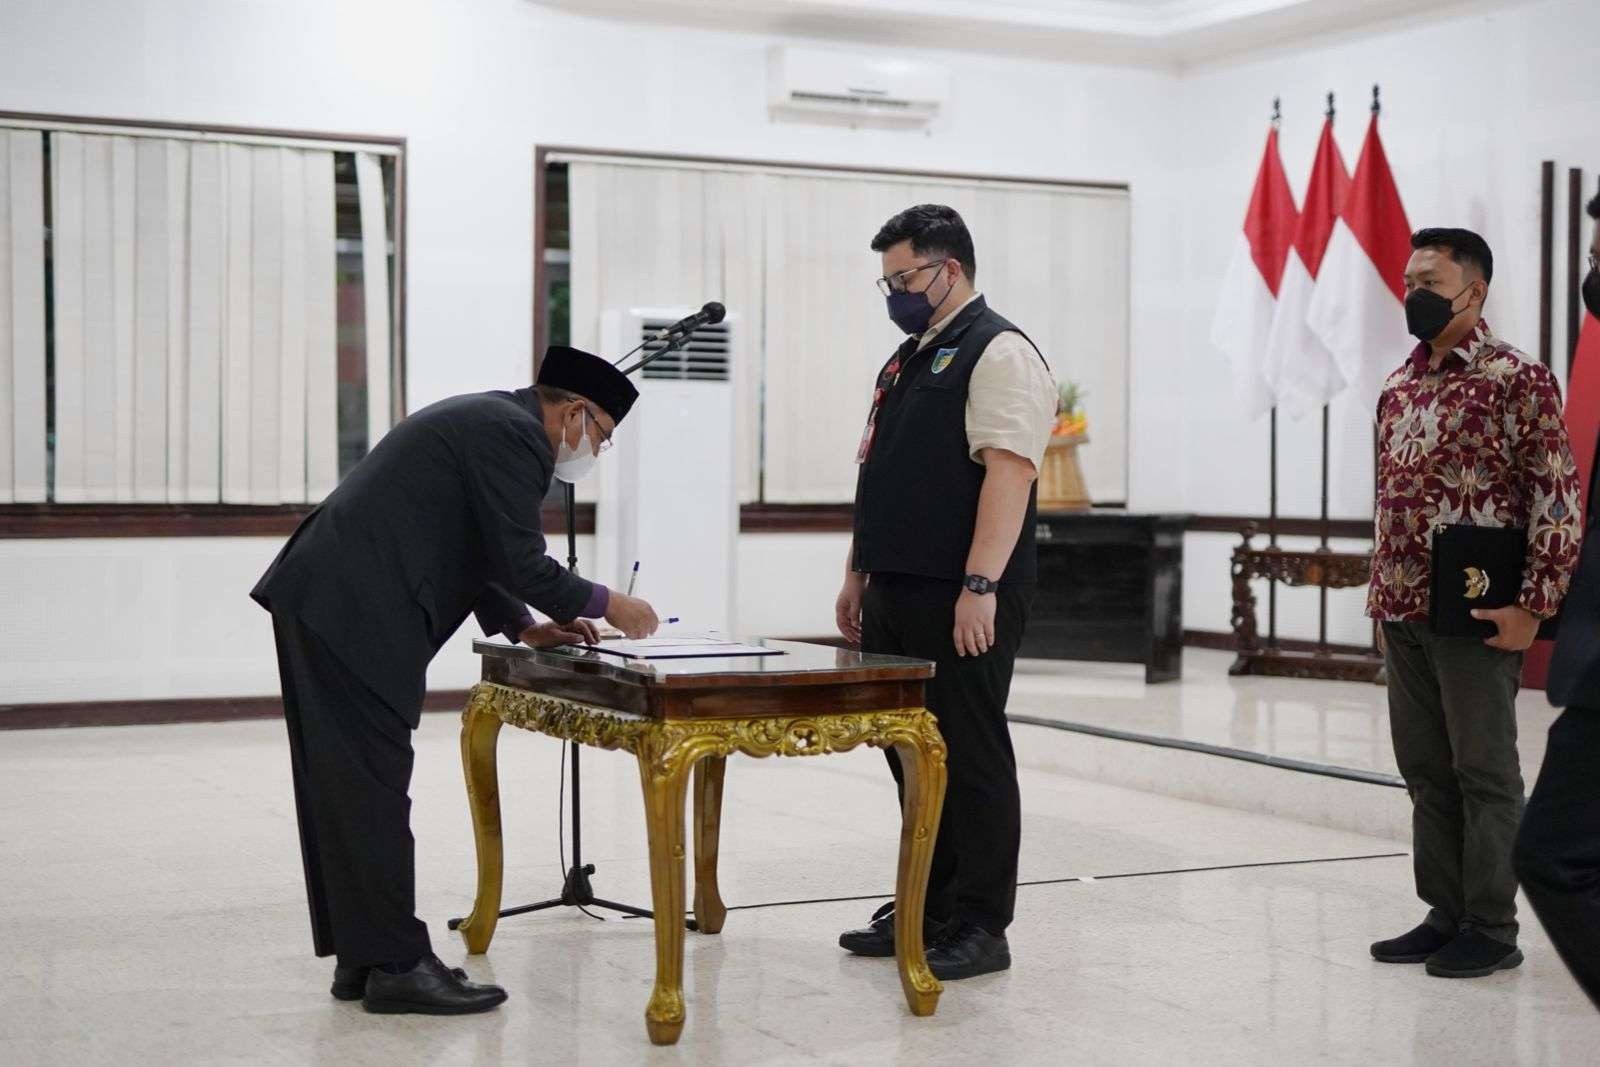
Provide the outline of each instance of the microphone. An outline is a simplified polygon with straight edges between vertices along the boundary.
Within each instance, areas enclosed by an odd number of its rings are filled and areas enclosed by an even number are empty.
[[[727,311],[722,303],[710,300],[698,311],[650,335],[623,356],[614,362],[612,366],[619,366],[636,353],[650,346],[665,343],[669,349],[682,343],[696,330],[703,326],[721,323]],[[646,353],[644,358],[622,369],[622,374],[629,374],[638,369],[657,355],[665,352]]]
[[[659,337],[680,336],[706,325],[713,325],[723,321],[726,311],[724,305],[715,301],[709,301],[700,310],[682,319],[668,327],[658,335]]]

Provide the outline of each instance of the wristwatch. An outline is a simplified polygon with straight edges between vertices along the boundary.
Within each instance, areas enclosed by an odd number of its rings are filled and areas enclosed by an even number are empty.
[[[964,577],[963,585],[965,589],[980,595],[992,593],[997,589],[999,582],[976,574],[970,574]]]

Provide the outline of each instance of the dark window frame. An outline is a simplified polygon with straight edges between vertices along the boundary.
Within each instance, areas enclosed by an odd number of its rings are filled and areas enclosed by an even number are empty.
[[[824,171],[845,174],[896,176],[908,173],[904,168],[714,156],[535,143],[534,148],[533,201],[534,250],[533,259],[532,375],[536,380],[542,355],[548,345],[549,287],[546,282],[547,251],[551,243],[550,209],[546,198],[547,174],[551,165],[564,165],[565,161],[551,161],[551,155],[652,161],[713,167],[728,165],[790,171]],[[817,504],[770,503],[764,500],[740,505],[740,533],[850,532],[853,503],[845,501]],[[1128,182],[1084,180],[953,171],[918,171],[916,175],[924,178],[1113,191],[1131,195],[1131,186]],[[1125,506],[1121,501],[1098,506],[1115,509]],[[589,509],[589,525],[592,530],[592,505],[579,505]],[[1124,405],[1131,404],[1131,381]],[[577,521],[582,533],[585,521],[581,513]]]
[[[316,505],[299,505],[60,503],[0,505],[0,539],[84,537],[221,536],[273,536],[289,533]],[[0,110],[0,120],[45,127],[72,126],[163,130],[228,137],[252,137],[394,147],[393,305],[391,311],[391,416],[397,422],[406,412],[407,187],[406,176],[408,149],[406,137],[290,129]]]

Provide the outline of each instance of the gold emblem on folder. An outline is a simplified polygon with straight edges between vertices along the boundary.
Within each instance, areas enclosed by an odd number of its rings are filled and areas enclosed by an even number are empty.
[[[1489,575],[1478,568],[1469,566],[1464,571],[1466,580],[1465,591],[1466,599],[1477,599],[1486,595],[1490,588],[1490,580]]]

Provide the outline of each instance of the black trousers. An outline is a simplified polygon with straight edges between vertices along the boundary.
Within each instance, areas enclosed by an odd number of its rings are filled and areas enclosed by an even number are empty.
[[[1600,709],[1573,707],[1565,710],[1549,730],[1547,751],[1533,792],[1529,799],[1514,850],[1515,871],[1534,910],[1571,973],[1591,999],[1600,1008]]]
[[[1517,749],[1515,705],[1524,655],[1490,648],[1475,638],[1439,637],[1423,622],[1385,622],[1384,626],[1391,731],[1397,763],[1413,803],[1413,866],[1418,896],[1429,905],[1428,925],[1451,935],[1468,926],[1502,943],[1516,945],[1518,932],[1512,850],[1523,805],[1523,786]]]
[[[403,718],[352,674],[320,637],[292,618],[273,616],[315,955],[336,955],[341,966],[361,966],[409,960],[431,952],[427,927],[415,917],[414,843],[409,824],[411,802],[408,793],[413,764],[411,729]]]
[[[981,657],[959,657],[953,644],[954,608],[960,590],[959,583],[893,574],[872,574],[863,602],[863,651],[935,660],[938,670],[926,687],[928,709],[935,715],[948,749],[948,784],[930,874],[926,914],[933,919],[959,918],[1000,934],[1013,920],[1017,878],[1021,814],[1016,762],[1005,713],[1016,656],[1032,602],[1032,586],[1001,586],[997,592],[995,644]],[[898,756],[888,751],[890,767],[903,796],[903,778]]]

